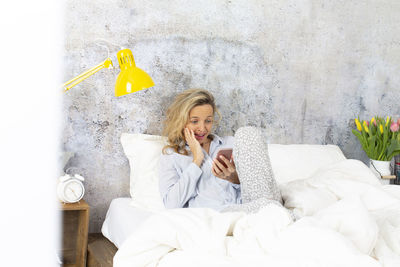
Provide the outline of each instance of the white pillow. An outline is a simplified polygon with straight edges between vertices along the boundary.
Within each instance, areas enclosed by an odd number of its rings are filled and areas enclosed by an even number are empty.
[[[271,165],[275,178],[278,184],[286,183],[295,180],[305,179],[309,177],[320,168],[346,159],[346,158],[338,146],[334,145],[318,145],[296,144],[287,145],[273,144],[269,144],[268,147]]]
[[[121,138],[122,147],[129,161],[130,167],[130,192],[132,199],[131,205],[148,210],[156,211],[165,209],[159,192],[158,163],[163,148],[167,143],[165,137],[155,135],[122,133]]]

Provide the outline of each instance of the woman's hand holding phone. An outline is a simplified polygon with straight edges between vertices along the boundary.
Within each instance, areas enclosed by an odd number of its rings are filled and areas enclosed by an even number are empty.
[[[229,161],[224,155],[219,155],[213,160],[212,171],[213,175],[221,179],[227,180],[231,182],[236,184],[240,184],[233,159],[233,158],[232,154]]]
[[[196,139],[193,131],[188,129],[189,128],[185,128],[184,131],[184,135],[187,143],[193,155],[193,161],[196,165],[200,167],[204,158],[204,156],[201,145],[200,144],[197,139]]]

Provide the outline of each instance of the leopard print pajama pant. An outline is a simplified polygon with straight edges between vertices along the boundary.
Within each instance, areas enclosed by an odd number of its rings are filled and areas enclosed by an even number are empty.
[[[273,174],[268,152],[268,147],[261,133],[260,129],[253,127],[243,127],[238,129],[235,135],[235,141],[233,151],[233,157],[241,186],[241,190],[242,204],[228,206],[222,212],[237,211],[243,211],[247,213],[255,213],[262,207],[271,204],[282,206],[282,198]]]

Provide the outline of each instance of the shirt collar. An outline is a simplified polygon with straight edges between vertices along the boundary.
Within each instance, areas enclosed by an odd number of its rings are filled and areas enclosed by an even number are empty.
[[[215,142],[220,145],[223,143],[222,139],[217,135],[216,134],[212,134],[213,138],[214,139],[210,142]]]

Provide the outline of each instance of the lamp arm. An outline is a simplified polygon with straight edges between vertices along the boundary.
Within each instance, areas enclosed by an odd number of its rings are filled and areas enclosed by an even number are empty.
[[[104,66],[100,65],[98,66],[97,66],[88,70],[72,79],[64,84],[63,83],[63,87],[65,92],[67,91],[79,83],[92,75],[100,70],[104,68]]]
[[[63,84],[62,87],[64,88],[64,92],[68,91],[70,89],[74,86],[81,82],[95,73],[104,68],[108,68],[113,67],[113,66],[112,62],[110,58],[107,58],[105,61],[80,74],[72,79]]]

